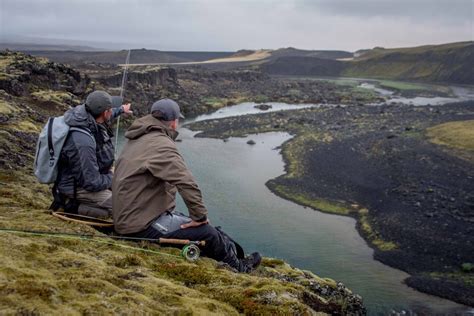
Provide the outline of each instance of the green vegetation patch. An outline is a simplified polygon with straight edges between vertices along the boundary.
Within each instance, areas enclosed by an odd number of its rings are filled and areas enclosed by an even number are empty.
[[[349,86],[354,87],[359,85],[359,81],[354,79],[342,78],[338,79],[328,79],[323,81],[325,81],[333,83],[339,85],[345,86]]]
[[[202,98],[201,101],[212,108],[217,109],[225,106],[227,102],[227,99],[225,98],[211,97],[204,97],[206,98]]]
[[[367,239],[375,246],[382,251],[389,251],[393,250],[398,249],[398,245],[393,242],[383,240],[378,234],[372,227],[368,218],[369,211],[365,208],[359,209],[359,221],[360,227]]]
[[[324,143],[328,143],[333,140],[333,136],[327,132],[323,134],[310,131],[306,131],[301,133],[300,133],[292,139],[285,143],[282,150],[282,154],[287,162],[288,164],[286,177],[293,178],[302,176],[304,173],[304,167],[302,164],[302,156],[306,153],[308,148],[311,148],[313,144],[321,142]]]
[[[446,272],[433,272],[429,273],[429,276],[434,279],[437,280],[443,279],[447,280],[451,280],[455,282],[460,282],[460,281],[469,287],[474,287],[474,274],[470,273],[467,273],[461,270],[460,271]]]
[[[7,69],[15,60],[14,56],[10,55],[2,55],[2,58],[0,58],[0,74],[5,74],[7,70]]]
[[[407,82],[394,81],[384,80],[379,80],[379,85],[383,88],[393,89],[398,90],[425,90],[427,89],[426,85],[419,84]]]
[[[294,192],[291,187],[286,186],[284,185],[279,184],[275,185],[271,185],[271,188],[279,195],[287,199],[295,202],[301,205],[307,206],[322,212],[341,215],[347,215],[352,211],[344,203],[336,201],[331,201],[324,199],[316,198],[312,197],[307,194],[300,192]]]
[[[5,100],[0,100],[0,114],[10,114],[18,111],[18,108],[11,104]]]
[[[467,273],[474,272],[474,264],[466,262],[461,265],[461,269],[462,271]]]
[[[68,92],[59,91],[47,90],[42,90],[35,92],[31,93],[32,98],[35,100],[42,102],[50,102],[56,104],[54,105],[62,106],[68,101],[72,100],[74,97],[74,95]]]
[[[429,140],[433,143],[440,145],[461,149],[470,151],[474,151],[474,120],[469,120],[465,121],[456,121],[445,123],[428,128],[426,134]]]

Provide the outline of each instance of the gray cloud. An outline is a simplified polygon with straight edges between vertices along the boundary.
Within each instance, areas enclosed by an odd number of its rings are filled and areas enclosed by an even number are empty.
[[[407,18],[413,20],[422,22],[434,20],[440,20],[451,23],[456,24],[472,21],[473,17],[473,0],[418,0],[414,1],[410,0],[345,0],[304,0],[298,4],[303,8],[315,10],[325,13],[338,16],[349,16],[365,18],[372,18],[376,17],[389,18]]]
[[[275,48],[291,46],[309,49],[339,49],[352,50],[376,46],[395,47],[472,40],[473,0],[436,1],[418,0],[407,1],[365,0],[352,1],[332,0],[243,1],[227,0],[159,0],[66,0],[0,0],[1,22],[1,37],[3,41],[26,36],[54,39],[71,40],[90,43],[97,47],[152,48],[167,50],[235,50],[245,48]]]

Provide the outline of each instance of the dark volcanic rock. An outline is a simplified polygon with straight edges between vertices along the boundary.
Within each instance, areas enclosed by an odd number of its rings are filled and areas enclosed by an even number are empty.
[[[271,106],[273,105],[263,104],[257,104],[259,105],[255,105],[254,108],[261,109],[259,110],[265,111],[273,107]]]

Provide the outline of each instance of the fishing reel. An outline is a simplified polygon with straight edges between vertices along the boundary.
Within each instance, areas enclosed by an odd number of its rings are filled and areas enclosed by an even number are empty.
[[[198,246],[194,244],[188,244],[182,248],[181,255],[187,260],[191,262],[193,262],[197,260],[200,256],[200,250]]]

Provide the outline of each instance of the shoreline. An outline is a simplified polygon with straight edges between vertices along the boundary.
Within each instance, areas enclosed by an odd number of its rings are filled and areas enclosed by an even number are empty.
[[[379,261],[389,266],[409,273],[410,277],[405,280],[405,284],[419,291],[445,298],[461,304],[473,306],[472,298],[474,291],[471,274],[459,272],[456,267],[456,258],[439,256],[431,257],[422,252],[406,250],[415,246],[412,242],[405,240],[402,233],[380,224],[380,219],[388,216],[370,206],[378,203],[372,199],[366,197],[364,202],[356,199],[341,199],[341,194],[331,195],[329,191],[324,198],[308,195],[304,182],[315,190],[314,183],[310,184],[308,179],[304,180],[298,179],[301,168],[291,155],[295,155],[294,148],[288,150],[298,139],[302,134],[301,130],[292,125],[286,130],[280,127],[286,125],[276,121],[285,119],[287,124],[292,119],[307,125],[310,112],[328,112],[328,109],[305,110],[295,110],[299,115],[288,114],[288,111],[272,113],[265,115],[252,115],[259,118],[224,118],[219,121],[197,122],[187,127],[204,131],[195,137],[208,137],[225,139],[230,136],[242,136],[256,133],[272,131],[285,131],[296,136],[281,145],[283,158],[285,166],[285,174],[267,181],[266,185],[273,194],[296,203],[322,212],[350,216],[356,219],[357,223],[356,228],[359,233],[374,251],[374,259]],[[411,146],[420,150],[420,155],[429,154],[441,155],[442,151],[424,143],[424,130],[431,125],[435,125],[436,121],[427,123],[424,116],[433,111],[426,108],[419,108],[408,106],[388,106],[376,109],[382,111],[389,108],[395,113],[399,111],[404,115],[412,115],[407,112],[413,111],[413,116],[418,117],[424,121],[424,126],[411,127],[401,131],[396,132],[387,127],[388,131],[383,133],[385,139],[389,141],[395,139],[402,145],[406,139],[407,149]],[[463,106],[464,102],[449,110],[450,105],[433,107],[434,111],[445,112],[447,118],[441,119],[439,123],[456,119],[474,118],[473,113],[469,111],[469,106]],[[323,146],[329,151],[337,142],[328,135],[319,135],[303,139],[302,145],[306,142],[313,145],[310,150]],[[389,206],[395,202],[389,200],[384,202],[388,209],[392,208],[392,216],[401,216],[395,208]],[[437,214],[427,212],[421,214],[415,218],[436,218]],[[335,110],[339,112],[350,109],[363,113],[362,106]],[[429,189],[430,194],[438,196],[437,188]],[[464,256],[469,257],[469,249],[464,249]],[[461,163],[458,158],[452,158],[451,162]],[[458,115],[457,110],[461,113],[467,111],[465,116]],[[464,186],[468,189],[471,182],[467,181]],[[422,197],[427,192],[421,192],[416,197]],[[432,173],[427,179],[436,178]],[[319,165],[313,161],[313,169]],[[451,159],[448,154],[442,159]],[[434,263],[427,263],[426,260],[434,260]],[[301,158],[307,164],[309,159]],[[410,188],[400,196],[410,192]],[[442,206],[438,211],[445,212]],[[459,244],[456,251],[461,252]],[[390,179],[394,175],[386,174]],[[343,168],[339,172],[348,171]],[[448,267],[440,267],[440,263]],[[448,247],[441,244],[440,248]],[[447,214],[441,214],[444,219]],[[384,147],[385,151],[391,147]],[[414,233],[407,229],[407,233]],[[258,128],[252,127],[253,123]],[[325,159],[331,158],[330,154]],[[351,197],[350,193],[345,197]],[[442,263],[446,258],[447,262]]]

